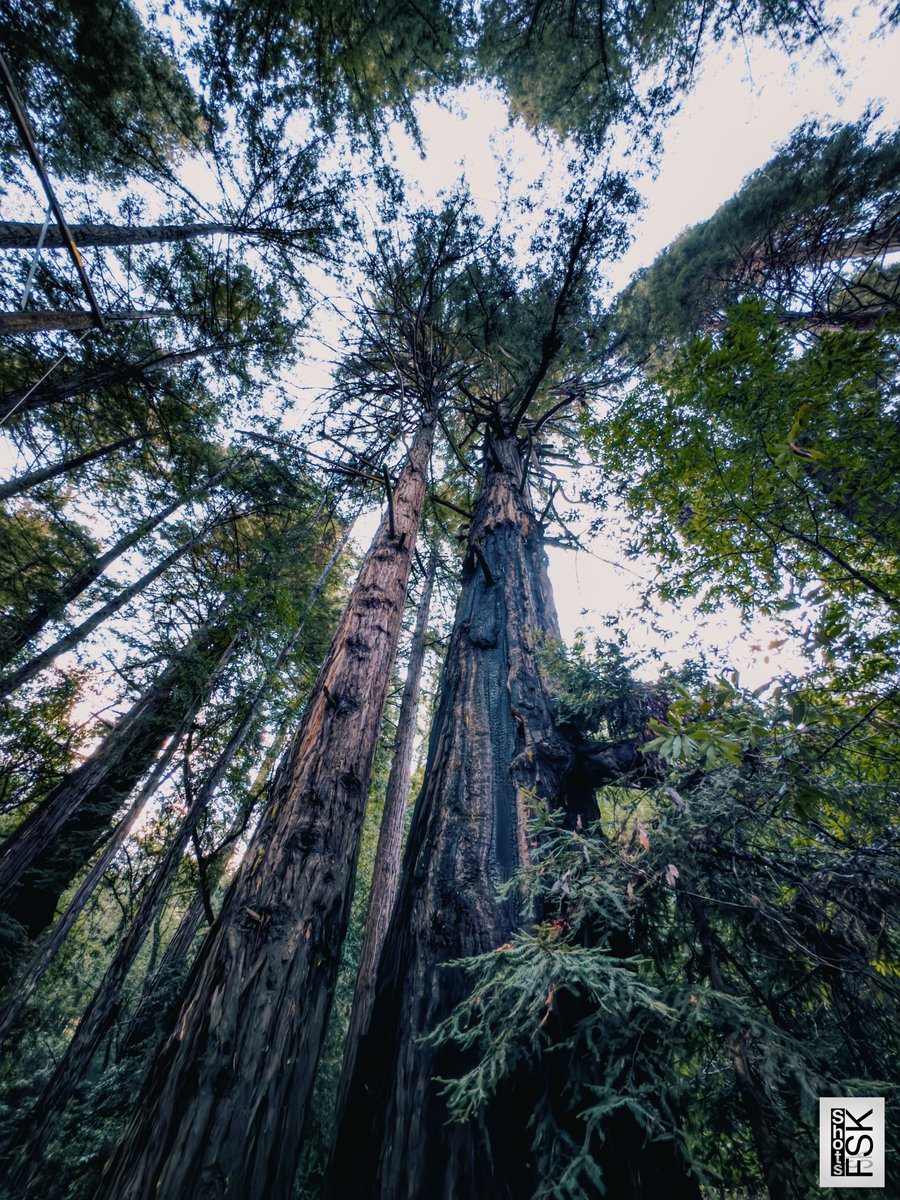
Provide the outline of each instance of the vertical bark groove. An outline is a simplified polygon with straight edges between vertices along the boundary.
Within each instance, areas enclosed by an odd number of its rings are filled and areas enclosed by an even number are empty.
[[[462,974],[443,965],[452,959],[483,952],[504,943],[520,921],[516,900],[499,900],[495,885],[507,881],[524,859],[526,808],[531,795],[556,804],[563,794],[572,751],[554,726],[551,702],[534,652],[540,635],[559,636],[540,533],[525,487],[519,449],[514,437],[496,438],[488,448],[484,486],[473,515],[461,594],[443,676],[439,708],[432,731],[424,785],[415,810],[397,898],[383,948],[369,1032],[361,1038],[331,1167],[329,1194],[334,1200],[466,1200],[476,1197],[521,1200],[531,1194],[531,1168],[523,1151],[526,1115],[493,1110],[479,1127],[451,1125],[433,1077],[455,1072],[459,1058],[420,1042],[467,992]]]
[[[177,1025],[156,1059],[134,1117],[98,1194],[113,1200],[284,1200],[290,1193],[298,1158],[300,1132],[325,1031],[350,904],[369,777],[404,605],[410,565],[421,512],[434,425],[430,417],[421,424],[394,492],[395,539],[384,517],[350,598],[298,730],[276,776],[265,815],[191,973]]]

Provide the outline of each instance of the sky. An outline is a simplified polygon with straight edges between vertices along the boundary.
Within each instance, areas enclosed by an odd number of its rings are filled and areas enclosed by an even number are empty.
[[[807,53],[790,62],[780,49],[753,42],[746,47],[718,47],[704,61],[695,86],[665,133],[658,172],[638,183],[646,204],[630,251],[610,269],[605,281],[614,292],[625,286],[635,271],[645,266],[686,227],[709,218],[803,121],[813,117],[844,122],[858,119],[872,102],[880,102],[885,110],[880,123],[891,128],[900,120],[900,30],[876,38],[880,5],[855,6],[844,3],[831,6],[846,25],[845,35],[830,43],[833,54]],[[779,673],[807,669],[796,642],[773,646],[783,635],[775,625],[761,620],[745,631],[734,611],[706,621],[685,606],[667,611],[656,629],[635,611],[653,576],[653,563],[630,560],[622,565],[617,531],[613,528],[582,552],[549,549],[550,571],[564,639],[571,642],[578,630],[609,637],[608,618],[615,616],[634,650],[642,654],[657,651],[678,662],[704,648],[740,671],[742,682],[755,689]],[[467,87],[448,104],[431,101],[417,104],[425,155],[402,130],[393,135],[397,163],[422,201],[432,201],[464,177],[484,218],[490,221],[498,206],[500,162],[508,157],[514,164],[517,185],[530,188],[549,169],[549,187],[564,185],[565,148],[550,157],[520,124],[511,127],[502,97],[485,87]],[[356,539],[364,547],[374,530],[378,515],[372,512],[357,522]]]
[[[900,117],[896,64],[900,61],[900,31],[875,39],[880,4],[831,6],[847,25],[844,35],[832,43],[833,56],[815,50],[789,60],[780,49],[756,43],[736,48],[720,47],[705,56],[692,91],[666,130],[657,172],[638,181],[645,203],[630,250],[607,270],[603,282],[611,293],[620,289],[686,227],[709,217],[803,120],[814,116],[845,121],[857,119],[874,100],[884,104],[883,124],[893,127]],[[634,611],[652,581],[653,563],[630,560],[623,564],[617,529],[612,529],[580,553],[550,548],[549,561],[563,635],[570,642],[580,628],[608,636],[607,620],[616,616],[637,652],[659,651],[675,662],[695,653],[698,646],[719,647],[749,686],[756,687],[778,672],[804,669],[804,661],[793,643],[771,648],[780,631],[763,623],[745,632],[733,612],[703,626],[698,615],[685,608],[667,613],[658,629]],[[412,199],[430,203],[463,178],[487,223],[494,220],[501,199],[501,162],[511,169],[516,190],[541,188],[547,204],[563,192],[569,147],[543,148],[521,123],[511,123],[502,96],[484,84],[460,89],[444,101],[419,100],[417,109],[424,154],[398,126],[392,140],[396,163],[406,177]],[[339,314],[324,305],[318,333],[322,340],[287,382],[302,408],[326,386],[340,326]],[[373,510],[357,523],[356,538],[362,548],[368,543],[380,514]],[[335,286],[311,273],[315,283],[333,296]],[[354,288],[350,282],[338,307],[345,308]],[[10,455],[0,438],[0,455]],[[202,178],[190,181],[202,190]]]

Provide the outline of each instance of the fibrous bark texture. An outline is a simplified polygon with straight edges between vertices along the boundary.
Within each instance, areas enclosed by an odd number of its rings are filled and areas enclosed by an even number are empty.
[[[471,525],[462,590],[444,671],[439,707],[431,737],[424,786],[416,806],[396,902],[382,952],[370,1027],[360,1044],[333,1158],[329,1195],[335,1200],[454,1200],[521,1200],[533,1193],[525,1114],[508,1101],[491,1108],[479,1126],[450,1124],[434,1077],[453,1074],[461,1067],[457,1051],[436,1049],[421,1042],[467,993],[463,973],[445,965],[449,960],[481,953],[505,943],[522,919],[515,898],[499,899],[497,890],[525,860],[527,810],[534,797],[556,805],[562,800],[572,760],[571,747],[554,726],[551,702],[536,654],[540,637],[559,635],[539,528],[529,502],[516,437],[489,439],[484,486]]]
[[[348,921],[366,794],[405,601],[410,564],[421,513],[433,427],[428,420],[420,427],[393,493],[392,510],[381,523],[350,598],[298,730],[275,779],[266,813],[190,976],[177,1025],[155,1061],[133,1120],[98,1193],[112,1200],[287,1200],[298,1161],[300,1133],[330,1009],[342,941]]]
[[[421,680],[426,648],[426,637],[437,558],[432,552],[419,601],[399,713],[391,767],[387,784],[373,871],[366,924],[344,1055],[338,1111],[343,1107],[343,1092],[351,1076],[359,1038],[368,1027],[378,962],[399,882],[402,837],[406,817]]]

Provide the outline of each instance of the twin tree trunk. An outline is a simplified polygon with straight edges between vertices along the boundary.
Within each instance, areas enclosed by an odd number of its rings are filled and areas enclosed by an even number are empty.
[[[182,1200],[188,1196],[235,1200],[282,1200],[289,1196],[298,1159],[300,1135],[330,1009],[344,934],[348,922],[364,809],[378,733],[400,629],[411,561],[420,519],[434,423],[427,417],[419,428],[385,516],[361,570],[298,730],[274,781],[267,811],[189,978],[176,1029],[157,1056],[133,1119],[99,1193],[113,1200]]]
[[[523,920],[514,899],[499,900],[497,890],[527,858],[526,825],[531,800],[560,804],[574,755],[554,726],[551,700],[535,654],[541,635],[559,636],[539,527],[531,507],[515,436],[488,438],[484,485],[473,515],[459,603],[443,675],[440,700],[430,742],[423,789],[416,806],[404,860],[401,883],[382,952],[369,1031],[361,1038],[351,1079],[341,1084],[347,1097],[333,1158],[328,1194],[337,1200],[461,1199],[475,1197],[522,1200],[535,1190],[525,1130],[528,1115],[508,1104],[503,1120],[492,1110],[480,1126],[450,1124],[434,1078],[457,1070],[456,1053],[438,1050],[420,1042],[468,993],[463,973],[445,965],[449,960],[482,953],[505,943]]]

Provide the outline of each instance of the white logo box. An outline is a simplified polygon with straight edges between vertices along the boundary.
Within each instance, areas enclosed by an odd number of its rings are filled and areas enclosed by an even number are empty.
[[[885,1186],[885,1099],[881,1097],[821,1097],[819,1101],[819,1186],[835,1188],[881,1188]]]

